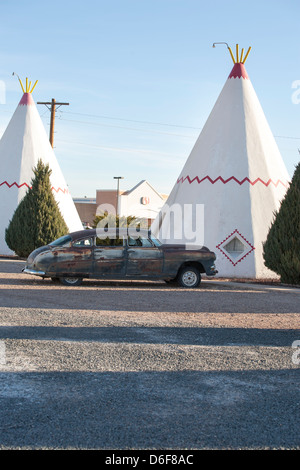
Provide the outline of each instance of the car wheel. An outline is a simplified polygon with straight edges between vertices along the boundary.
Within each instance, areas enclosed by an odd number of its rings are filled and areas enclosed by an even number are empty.
[[[182,268],[179,274],[178,278],[178,282],[180,286],[187,288],[193,288],[198,287],[201,281],[201,275],[199,271],[195,268],[190,266],[185,266],[187,267]]]
[[[82,282],[82,278],[70,277],[62,277],[59,279],[62,284],[68,286],[77,286],[81,284]]]

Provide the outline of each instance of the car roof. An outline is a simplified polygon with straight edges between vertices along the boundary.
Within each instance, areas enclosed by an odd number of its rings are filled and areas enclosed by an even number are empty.
[[[147,237],[151,235],[150,231],[143,229],[137,230],[133,227],[129,227],[121,228],[115,227],[117,228],[105,228],[87,229],[75,232],[69,234],[73,240],[80,238],[102,235],[100,236],[107,235],[107,237],[119,235],[117,236],[140,236]]]

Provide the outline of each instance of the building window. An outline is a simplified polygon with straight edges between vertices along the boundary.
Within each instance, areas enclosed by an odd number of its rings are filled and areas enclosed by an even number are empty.
[[[227,244],[223,246],[223,249],[233,258],[237,258],[244,252],[246,247],[245,246],[239,238],[235,237],[234,238],[230,240]]]

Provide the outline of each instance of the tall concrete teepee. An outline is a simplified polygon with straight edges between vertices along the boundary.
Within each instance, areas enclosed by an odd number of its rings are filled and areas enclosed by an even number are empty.
[[[161,213],[152,228],[164,243],[190,243],[195,225],[196,209],[197,205],[204,205],[203,244],[215,252],[217,256],[216,264],[220,277],[229,277],[266,278],[276,276],[265,267],[262,254],[262,244],[266,239],[274,211],[279,208],[289,183],[289,176],[256,94],[244,66],[245,60],[248,56],[250,47],[244,59],[244,49],[240,53],[236,45],[236,58],[228,46],[234,66],[186,162]],[[169,207],[181,207],[181,221],[175,218],[174,229],[168,233],[168,226],[172,223],[167,215]],[[184,223],[185,231],[181,230]]]
[[[82,229],[82,224],[51,145],[31,94],[33,88],[26,78],[26,89],[20,81],[24,93],[0,141],[0,254],[12,254],[5,242],[5,231],[11,219],[16,208],[30,186],[33,175],[33,169],[40,159],[52,169],[51,180],[53,193],[70,232]]]

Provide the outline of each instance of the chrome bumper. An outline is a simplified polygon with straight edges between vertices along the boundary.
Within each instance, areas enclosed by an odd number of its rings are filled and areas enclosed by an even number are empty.
[[[212,265],[209,269],[209,270],[206,274],[209,276],[213,276],[217,274],[218,272],[218,270],[217,270],[215,265]]]
[[[35,275],[40,276],[45,276],[46,274],[45,272],[41,271],[34,270],[34,269],[25,268],[21,271],[27,274]]]

